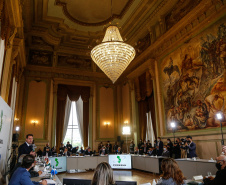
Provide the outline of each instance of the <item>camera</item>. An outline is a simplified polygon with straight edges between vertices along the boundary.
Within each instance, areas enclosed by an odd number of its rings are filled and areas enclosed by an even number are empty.
[[[185,139],[181,139],[181,145],[185,145],[187,142],[187,140]]]
[[[15,149],[19,146],[18,145],[13,143],[12,146],[13,149]]]

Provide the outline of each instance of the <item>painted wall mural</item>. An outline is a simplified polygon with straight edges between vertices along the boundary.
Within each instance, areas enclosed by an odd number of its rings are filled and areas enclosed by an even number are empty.
[[[181,131],[204,129],[219,127],[221,123],[216,118],[216,113],[220,111],[223,113],[223,127],[226,116],[226,86],[224,80],[224,75],[226,75],[226,24],[225,17],[217,22],[177,49],[163,59],[161,65],[162,83],[165,113],[166,123],[166,127],[168,131],[171,130],[170,123],[174,120],[177,125],[177,129]]]

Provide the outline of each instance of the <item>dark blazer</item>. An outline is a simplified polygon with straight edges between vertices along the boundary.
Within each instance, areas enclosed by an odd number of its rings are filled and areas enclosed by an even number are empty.
[[[31,177],[30,173],[24,168],[20,167],[19,166],[13,174],[9,183],[9,185],[36,185],[36,184],[38,185],[39,183],[40,182],[35,182],[31,181],[30,177]]]
[[[160,156],[162,155],[163,151],[163,142],[161,140],[159,143],[159,149],[157,149],[157,155]]]
[[[45,156],[46,156],[46,153],[48,153],[48,156],[52,156],[53,155],[51,151],[47,152],[48,151],[44,151],[42,155]]]
[[[174,147],[173,146],[173,151],[175,155],[175,159],[181,158],[181,149],[179,148],[181,148],[179,143],[176,143]]]
[[[162,154],[163,157],[170,157],[170,152],[168,151],[164,151]]]
[[[84,154],[86,155],[90,155],[90,157],[93,153],[91,150],[89,153],[87,149]]]
[[[31,146],[27,146],[26,142],[24,143],[23,144],[19,146],[18,151],[18,158],[23,154],[30,154],[30,153],[33,149],[31,144]]]
[[[107,149],[106,148],[104,152],[104,150],[100,150],[99,154],[101,155],[105,155],[109,153]]]
[[[196,152],[196,145],[193,141],[189,146],[187,146],[189,150],[189,153],[187,154],[188,158],[190,158],[197,157]]]
[[[118,149],[115,154],[122,154],[122,151],[118,151]]]
[[[207,179],[209,178],[203,179],[204,185],[225,185],[226,183],[225,179],[226,173],[226,167],[222,170],[220,170],[216,172],[216,176],[213,180]]]

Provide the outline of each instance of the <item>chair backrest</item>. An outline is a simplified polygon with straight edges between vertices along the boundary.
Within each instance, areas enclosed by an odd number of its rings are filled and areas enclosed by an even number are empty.
[[[115,181],[115,184],[118,185],[137,185],[137,182],[135,181]]]
[[[63,178],[63,185],[91,185],[91,180],[85,179],[79,179],[67,178]]]

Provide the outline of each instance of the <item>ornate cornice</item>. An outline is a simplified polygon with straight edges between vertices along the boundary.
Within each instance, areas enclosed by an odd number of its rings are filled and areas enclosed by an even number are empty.
[[[52,67],[32,66],[28,65],[25,69],[25,75],[31,77],[36,77],[49,78],[54,79],[52,78],[70,79],[74,79],[84,81],[91,81],[105,83],[111,84],[112,83],[108,77],[104,74],[102,73],[92,72],[86,71],[84,74],[84,71],[73,69],[68,69],[56,67],[57,68]]]
[[[63,2],[60,1],[62,0],[56,0],[56,5],[62,6],[62,9],[66,17],[70,19],[72,21],[83,26],[101,26],[107,24],[115,19],[122,19],[122,18],[133,2],[135,0],[128,0],[128,1],[124,7],[119,15],[115,14],[112,15],[112,16],[105,20],[100,22],[94,23],[89,23],[81,21],[73,17],[69,12],[67,8],[67,3]]]

